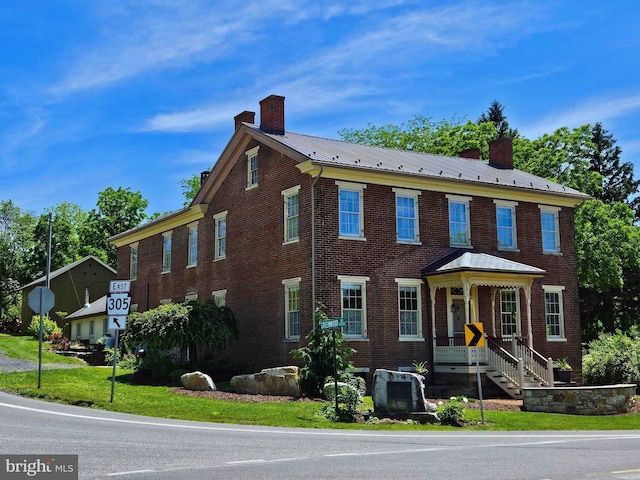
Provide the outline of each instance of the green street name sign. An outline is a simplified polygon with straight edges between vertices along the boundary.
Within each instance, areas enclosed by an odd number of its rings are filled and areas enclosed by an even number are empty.
[[[332,319],[325,321],[321,322],[320,325],[322,330],[334,330],[342,328],[346,326],[346,322],[345,322],[344,318],[334,318],[336,319]]]

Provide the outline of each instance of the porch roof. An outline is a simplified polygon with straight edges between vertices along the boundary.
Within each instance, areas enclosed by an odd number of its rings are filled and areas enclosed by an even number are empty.
[[[438,260],[424,267],[421,271],[423,277],[448,273],[468,271],[502,273],[519,274],[539,276],[543,276],[546,272],[545,270],[525,264],[498,257],[484,253],[477,253],[458,249]]]

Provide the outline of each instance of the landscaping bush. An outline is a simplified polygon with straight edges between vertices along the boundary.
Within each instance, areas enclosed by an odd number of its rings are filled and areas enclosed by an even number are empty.
[[[583,379],[585,384],[601,385],[624,383],[639,385],[640,381],[640,328],[634,325],[627,334],[617,330],[614,334],[605,333],[589,343],[586,350],[583,354]]]
[[[463,397],[452,397],[442,408],[438,413],[438,415],[443,425],[461,426],[465,412],[464,405],[467,401],[467,399]]]
[[[323,394],[329,403],[324,406],[321,413],[327,418],[333,421],[356,422],[358,418],[358,407],[362,402],[362,398],[356,387],[350,384],[344,385],[338,384],[338,411],[336,411],[335,396],[335,384],[332,378],[328,380],[323,389]]]
[[[43,341],[49,341],[50,338],[54,333],[62,335],[62,329],[57,326],[56,322],[52,320],[47,316],[43,316]],[[39,339],[40,325],[40,315],[36,316],[33,316],[31,323],[26,332],[32,335],[35,339]]]

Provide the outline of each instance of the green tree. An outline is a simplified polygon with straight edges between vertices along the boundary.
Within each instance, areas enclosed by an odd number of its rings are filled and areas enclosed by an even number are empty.
[[[98,193],[97,207],[88,212],[86,220],[80,229],[81,255],[85,256],[91,254],[96,256],[111,266],[115,268],[117,264],[116,248],[107,242],[108,238],[138,226],[146,217],[145,210],[148,205],[148,201],[142,197],[141,192],[134,192],[129,188],[122,188],[114,189],[110,187]]]
[[[229,308],[216,306],[212,298],[204,302],[188,302],[177,304],[168,304],[143,312],[135,312],[129,315],[124,340],[127,345],[148,345],[149,349],[166,350],[177,347],[183,351],[189,348],[191,363],[192,367],[196,365],[198,360],[198,354],[203,346],[214,352],[222,351],[232,343],[238,336],[237,326],[233,313]]]
[[[0,319],[13,319],[19,317],[21,308],[21,299],[19,288],[30,281],[29,255],[33,249],[32,233],[35,223],[33,214],[22,210],[10,200],[0,202]]]
[[[487,122],[492,122],[495,126],[499,138],[506,137],[514,138],[519,136],[518,130],[510,127],[508,122],[504,113],[504,106],[496,100],[493,100],[487,112],[482,113],[477,122],[479,124]]]
[[[314,312],[314,326],[306,337],[308,344],[291,352],[294,358],[302,361],[304,365],[300,371],[300,382],[302,391],[308,395],[318,397],[322,392],[326,379],[333,376],[334,370],[333,337],[330,331],[321,329],[320,325],[322,321],[328,320],[324,305],[319,305]],[[341,332],[335,334],[336,342],[336,369],[339,381],[343,378],[353,366],[347,359],[348,356],[353,355],[356,351],[352,348],[345,345],[346,341]]]
[[[180,186],[182,190],[183,196],[186,198],[182,205],[186,206],[190,205],[193,200],[199,191],[201,186],[200,174],[195,174],[189,178],[180,180]]]

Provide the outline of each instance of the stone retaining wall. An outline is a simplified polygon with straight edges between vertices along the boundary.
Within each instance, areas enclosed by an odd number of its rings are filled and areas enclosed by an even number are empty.
[[[628,413],[635,401],[636,384],[619,384],[615,385],[580,387],[530,388],[523,388],[523,410],[531,412],[538,412],[561,413],[583,415],[610,415]]]

